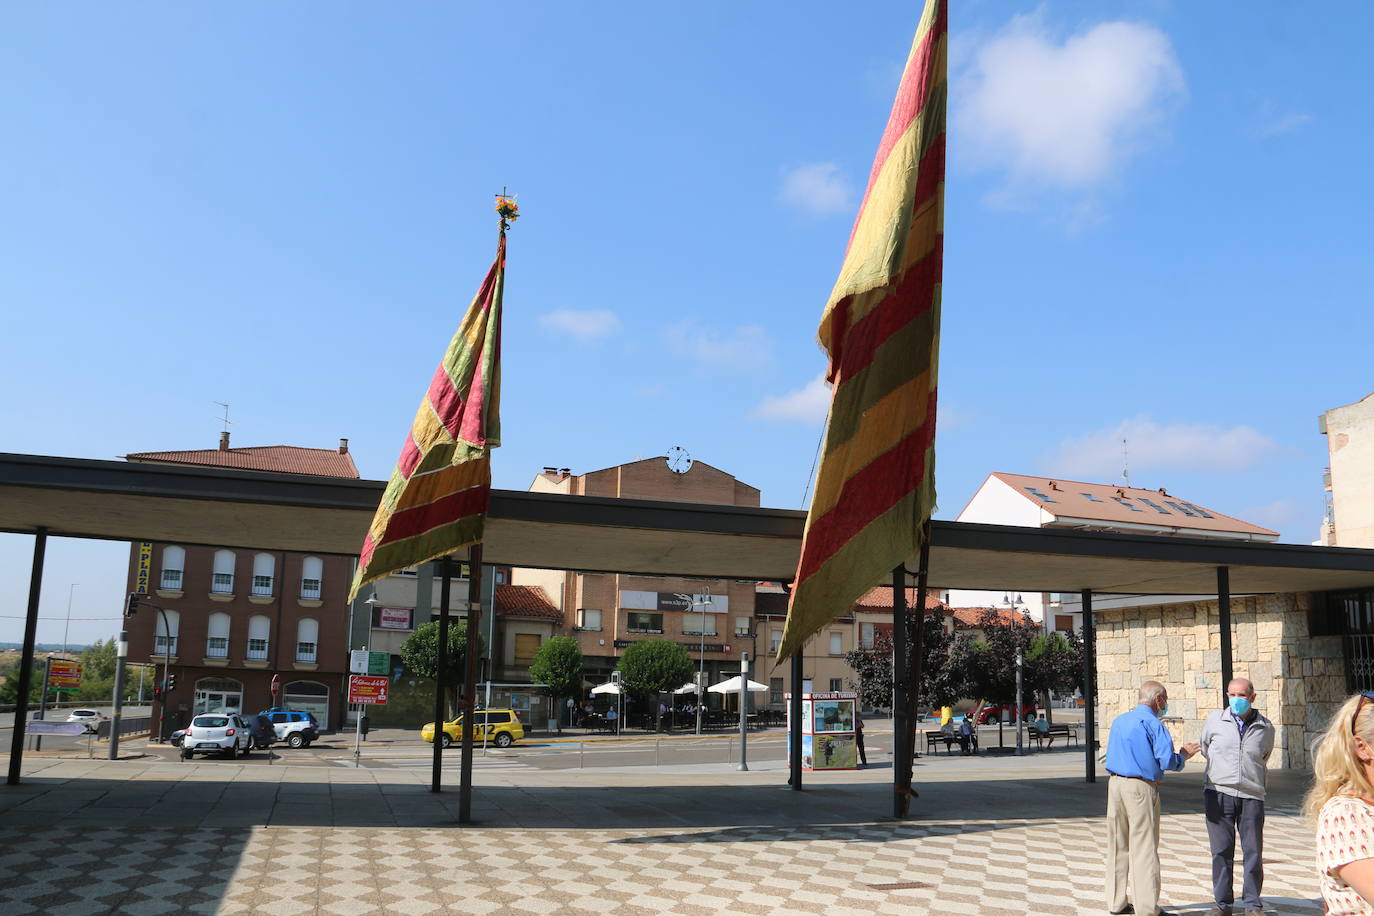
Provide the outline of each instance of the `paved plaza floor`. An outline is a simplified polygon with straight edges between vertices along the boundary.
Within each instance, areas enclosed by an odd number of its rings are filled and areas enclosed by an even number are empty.
[[[457,785],[436,795],[428,791],[428,770],[418,768],[239,764],[231,761],[175,762],[153,757],[115,761],[26,756],[22,786],[0,788],[0,914],[317,913],[669,913],[690,914],[874,913],[1103,914],[1105,776],[1088,785],[1081,753],[1058,751],[1021,757],[921,757],[915,766],[919,797],[907,822],[891,820],[890,757],[875,753],[870,770],[806,775],[805,792],[790,791],[781,762],[765,761],[743,773],[724,763],[549,770],[487,765],[475,769],[474,826],[456,826]],[[1162,853],[1163,903],[1181,913],[1202,913],[1210,903],[1210,867],[1201,808],[1201,765],[1192,763],[1165,783]],[[1306,775],[1275,772],[1266,831],[1266,901],[1270,913],[1320,914],[1309,829],[1296,812]]]

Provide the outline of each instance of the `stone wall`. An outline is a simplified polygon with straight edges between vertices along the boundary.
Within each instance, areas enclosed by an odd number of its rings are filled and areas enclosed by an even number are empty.
[[[1101,611],[1093,614],[1097,625],[1097,649],[1099,740],[1105,741],[1112,718],[1136,705],[1139,685],[1150,678],[1161,681],[1169,690],[1169,713],[1164,721],[1179,744],[1197,740],[1208,712],[1221,706],[1223,692],[1218,602],[1212,600]],[[1308,594],[1239,597],[1231,600],[1233,632],[1233,668],[1235,676],[1249,677],[1255,684],[1258,709],[1274,722],[1278,733],[1271,768],[1308,768],[1310,742],[1324,730],[1329,717],[1346,695],[1345,664],[1339,637],[1310,637],[1308,631]]]

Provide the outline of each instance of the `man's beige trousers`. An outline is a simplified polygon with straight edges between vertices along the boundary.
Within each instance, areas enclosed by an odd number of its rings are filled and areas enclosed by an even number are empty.
[[[1110,911],[1122,911],[1128,902],[1133,903],[1136,916],[1157,916],[1159,907],[1160,875],[1158,852],[1160,817],[1160,806],[1158,788],[1146,780],[1114,776],[1109,777],[1107,811],[1108,833],[1108,851],[1106,877],[1106,891],[1108,907]],[[1127,887],[1128,871],[1134,892],[1128,897]]]

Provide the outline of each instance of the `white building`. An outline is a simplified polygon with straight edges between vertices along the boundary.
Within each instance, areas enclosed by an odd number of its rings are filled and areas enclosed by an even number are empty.
[[[1328,498],[1328,509],[1318,544],[1326,546],[1374,548],[1374,393],[1355,403],[1331,409],[1319,417],[1319,430],[1327,436],[1329,467],[1324,482]]]
[[[988,476],[958,516],[957,521],[1027,527],[1080,529],[1166,536],[1199,537],[1269,542],[1277,539],[1279,533],[1225,515],[1169,494],[1165,489],[1151,490],[1107,484],[1089,483],[995,472]],[[1020,608],[1051,631],[1079,630],[1082,624],[1078,594],[1014,593],[949,589],[942,597],[951,608],[970,607]],[[1095,610],[1145,604],[1168,604],[1169,597],[1102,596],[1094,598]]]

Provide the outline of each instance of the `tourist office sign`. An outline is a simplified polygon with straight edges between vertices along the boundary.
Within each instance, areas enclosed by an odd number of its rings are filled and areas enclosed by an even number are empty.
[[[351,675],[349,681],[348,704],[386,705],[388,696],[389,680],[386,676]]]

